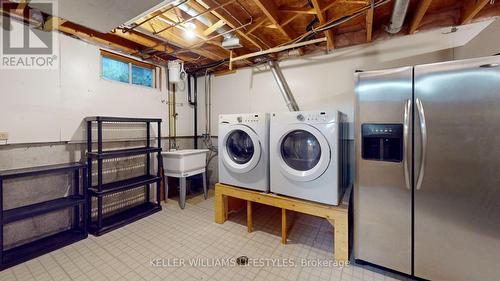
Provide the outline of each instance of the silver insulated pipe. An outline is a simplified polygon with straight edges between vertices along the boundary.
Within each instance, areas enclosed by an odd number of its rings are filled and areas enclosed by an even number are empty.
[[[393,11],[391,16],[391,20],[390,25],[386,27],[386,31],[392,34],[396,34],[396,33],[400,32],[401,29],[403,25],[407,12],[410,0],[397,0],[394,2],[394,6]]]
[[[299,107],[290,89],[280,68],[278,63],[272,60],[269,60],[268,63],[269,66],[281,92],[287,106],[290,111],[299,111]]]

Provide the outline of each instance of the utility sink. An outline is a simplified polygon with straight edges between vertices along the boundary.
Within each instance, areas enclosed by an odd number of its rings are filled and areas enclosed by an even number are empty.
[[[205,169],[206,163],[206,159],[209,149],[188,149],[184,150],[175,150],[166,152],[162,152],[163,161],[163,165],[165,172],[166,176],[183,177],[188,177],[188,176],[200,173]]]
[[[198,174],[202,174],[203,182],[203,187],[205,199],[207,198],[206,162],[206,160],[208,149],[189,149],[185,150],[175,150],[166,152],[162,152],[163,164],[166,177],[176,177],[180,179],[179,190],[179,205],[181,209],[185,209],[186,195],[187,192],[186,187],[186,178]],[[165,181],[166,186],[165,187],[167,196],[168,198],[168,180]]]

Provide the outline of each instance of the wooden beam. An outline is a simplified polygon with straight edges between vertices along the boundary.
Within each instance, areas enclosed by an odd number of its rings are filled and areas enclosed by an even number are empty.
[[[207,28],[207,29],[203,31],[203,35],[206,36],[210,35],[212,33],[227,23],[223,20],[219,20],[211,26]]]
[[[489,0],[467,0],[469,1],[465,1],[464,6],[463,12],[461,20],[461,24],[467,24],[471,22],[472,20],[481,10],[484,7],[491,1]]]
[[[249,233],[253,232],[253,216],[252,205],[252,201],[247,201],[247,232]]]
[[[182,48],[186,48],[193,44],[191,42],[187,41],[184,37],[181,30],[177,29],[170,29],[158,35],[168,41],[170,41],[174,44]],[[190,52],[204,57],[215,61],[226,58],[228,56],[217,53],[208,51],[200,47],[201,48],[191,49],[189,50]],[[146,29],[148,32],[153,33],[157,30],[165,27],[166,23],[155,19],[151,21],[147,25],[143,25],[142,28]],[[175,51],[171,55],[176,55]]]
[[[281,22],[281,26],[285,26],[290,23],[294,20],[300,16],[302,15],[300,14],[295,14],[291,16]]]
[[[305,8],[289,7],[279,8],[279,12],[293,13],[304,14],[309,14],[316,15],[318,11],[313,8],[303,7]]]
[[[335,0],[337,1],[332,1],[320,10],[323,12],[325,12],[331,8],[336,5],[343,4],[352,4],[363,5],[368,5],[370,4],[370,0]]]
[[[253,24],[249,26],[246,32],[246,34],[249,34],[253,32],[258,28],[260,27],[268,21],[267,17],[263,16],[263,17],[258,18]]]
[[[151,38],[149,38],[134,31],[123,32],[122,29],[116,29],[112,34],[137,43],[142,45],[148,48],[151,48],[157,51],[164,52],[172,52],[175,50],[174,49]]]
[[[281,234],[281,242],[282,244],[286,244],[287,242],[287,220],[286,209],[284,208],[282,208],[282,217]]]
[[[255,4],[259,7],[268,18],[270,20],[272,24],[276,25],[277,29],[288,39],[286,40],[291,40],[293,36],[292,35],[289,29],[284,26],[281,25],[278,9],[274,2],[273,1],[265,0],[253,0]]]
[[[227,206],[228,198],[237,198],[271,206],[282,209],[282,243],[286,243],[287,233],[287,211],[292,211],[311,215],[327,219],[334,228],[334,250],[333,254],[336,261],[345,262],[349,260],[348,254],[349,250],[349,205],[352,188],[349,188],[345,193],[341,203],[337,206],[333,206],[309,201],[296,199],[288,197],[268,194],[250,190],[242,189],[219,183],[215,185],[215,222],[219,224],[224,223],[227,218]]]
[[[220,20],[224,20],[228,26],[232,29],[234,29],[241,25],[231,18],[225,16],[221,13],[220,13],[216,10],[212,10],[211,14]],[[249,35],[245,34],[245,31],[240,29],[236,31],[237,34],[251,43],[260,49],[263,49],[263,46],[250,37]],[[194,2],[190,4],[191,7],[197,10],[205,8],[207,8],[207,6],[203,7],[200,3]],[[210,0],[203,0],[203,3],[211,7],[217,6],[217,5],[214,1]]]
[[[315,39],[303,42],[287,45],[276,47],[266,50],[252,53],[244,55],[237,57],[231,58],[231,62],[248,59],[249,58],[268,54],[275,53],[294,48],[299,48],[307,45],[321,43],[326,41],[326,40],[325,36],[321,38]]]
[[[28,3],[28,0],[21,0],[18,5],[16,9],[17,10],[19,10],[22,15],[22,11],[25,11],[23,10],[27,7]]]
[[[52,30],[57,30],[59,26],[66,22],[66,20],[54,16],[50,16],[43,24],[43,30],[49,32],[54,31]]]
[[[366,28],[367,42],[371,42],[372,41],[373,23],[373,17],[374,11],[373,9],[369,9],[367,12],[366,17]]]
[[[111,47],[119,49],[128,53],[137,53],[138,49],[132,47],[131,44],[127,44],[118,40],[113,40],[112,35],[104,34],[96,32],[72,23],[66,22],[66,23],[58,27],[58,31],[68,34],[97,43]]]
[[[424,16],[432,1],[433,0],[421,0],[423,1],[419,1],[416,13],[415,14],[410,25],[410,29],[409,34],[414,34],[418,29],[420,25],[420,23]]]
[[[320,24],[322,24],[326,23],[327,19],[326,17],[326,13],[322,11],[318,0],[311,0],[313,6],[316,11]],[[333,31],[330,29],[324,32],[325,36],[327,39],[327,49],[330,50],[334,48],[334,46]]]

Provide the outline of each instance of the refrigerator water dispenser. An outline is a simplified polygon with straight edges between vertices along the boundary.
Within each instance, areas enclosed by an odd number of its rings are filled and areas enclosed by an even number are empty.
[[[362,158],[365,160],[369,160],[393,162],[401,162],[403,158],[403,124],[369,124],[362,124]]]

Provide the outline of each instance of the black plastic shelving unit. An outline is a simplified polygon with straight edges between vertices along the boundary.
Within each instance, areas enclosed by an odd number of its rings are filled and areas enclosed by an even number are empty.
[[[95,116],[86,118],[87,128],[87,155],[88,177],[87,187],[90,195],[88,199],[88,211],[89,231],[92,234],[98,236],[150,215],[161,210],[160,192],[161,170],[158,166],[157,175],[151,174],[151,154],[156,152],[158,160],[158,165],[162,165],[161,148],[161,119],[149,118],[135,118],[113,117]],[[146,147],[130,148],[114,150],[103,150],[103,123],[118,123],[116,122],[137,123],[145,123],[146,127]],[[146,155],[146,173],[140,176],[112,182],[108,183],[103,183],[103,159],[128,157],[136,155]],[[103,197],[113,193],[123,192],[132,189],[146,186],[145,191],[146,201],[140,205],[132,207],[106,217],[103,214]],[[157,147],[151,147],[151,136],[150,127],[152,123],[157,123],[158,136],[157,140],[158,142]],[[92,132],[93,125],[97,125],[97,151],[93,151]],[[97,197],[97,215],[94,221],[91,216],[92,208],[92,197]],[[92,183],[92,169],[93,161],[97,161],[97,183]],[[156,202],[150,202],[150,188],[152,184],[156,184]]]
[[[0,171],[0,270],[7,268],[26,261],[73,243],[88,237],[87,228],[87,193],[86,186],[87,184],[86,165],[79,163],[69,163],[65,164],[51,165],[20,169]],[[74,172],[74,193],[71,195],[47,201],[6,210],[3,209],[3,186],[4,180],[58,173],[64,172]],[[73,213],[73,222],[71,228],[55,234],[6,250],[4,250],[3,227],[7,224],[45,214],[55,211],[70,208],[74,208]],[[83,188],[80,192],[80,176],[81,174]],[[81,217],[80,208],[82,208],[83,215]]]

